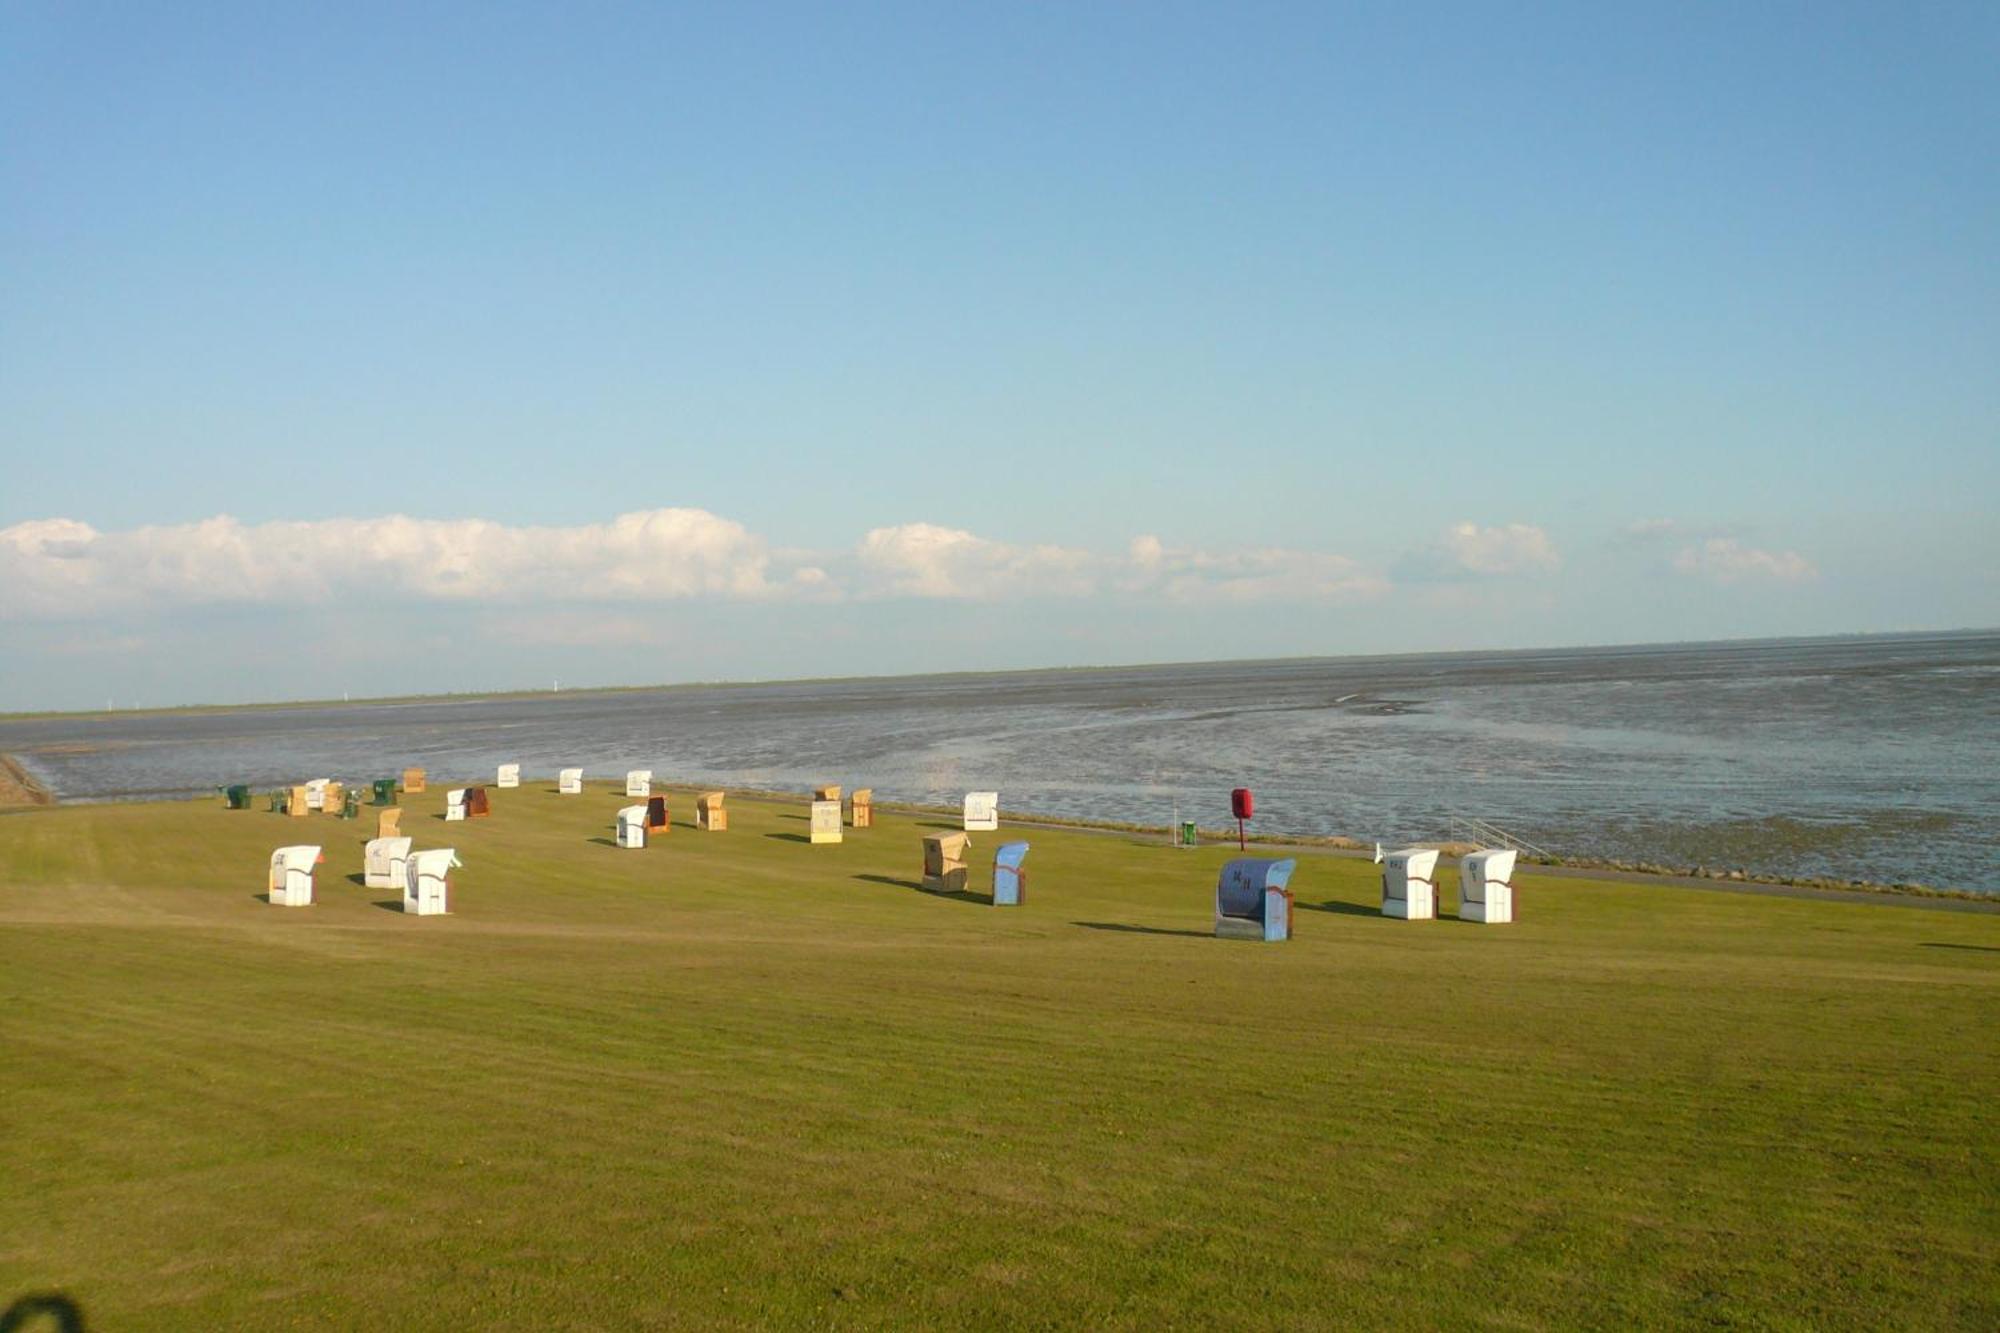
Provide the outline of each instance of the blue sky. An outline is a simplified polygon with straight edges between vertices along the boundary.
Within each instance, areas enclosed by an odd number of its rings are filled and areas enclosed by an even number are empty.
[[[2000,11],[1990,6],[634,6],[108,6],[0,3],[0,708],[609,682],[1881,630],[2000,623],[2000,172]]]

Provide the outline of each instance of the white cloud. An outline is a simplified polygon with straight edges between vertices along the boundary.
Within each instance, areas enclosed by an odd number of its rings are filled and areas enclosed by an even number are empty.
[[[1387,591],[1387,580],[1348,557],[1335,554],[1282,548],[1264,548],[1222,553],[1166,547],[1157,537],[1148,535],[1132,541],[1119,583],[1127,592],[1156,593],[1176,602],[1239,602],[1289,600],[1349,603],[1374,599]]]
[[[1556,549],[1545,531],[1538,526],[1519,523],[1483,528],[1471,522],[1463,522],[1451,527],[1444,540],[1444,547],[1458,564],[1468,572],[1481,575],[1511,575],[1541,573],[1555,570],[1560,562]]]
[[[88,560],[90,548],[98,534],[85,523],[59,518],[29,521],[0,530],[0,612],[56,612],[86,596],[94,579]]]
[[[1154,534],[1136,537],[1121,556],[1059,546],[1020,547],[924,522],[868,532],[857,553],[864,585],[872,594],[975,599],[1040,596],[1081,597],[1113,592],[1136,598],[1160,598],[1174,602],[1296,600],[1355,601],[1381,594],[1387,582],[1345,556],[1280,548],[1219,552],[1169,547]]]
[[[976,536],[968,531],[921,522],[870,530],[855,553],[867,591],[875,594],[951,599],[989,599],[1038,595],[1083,596],[1095,590],[1092,567],[1097,558],[1085,550],[1048,545],[1023,547]]]
[[[1466,520],[1451,526],[1434,544],[1408,554],[1397,566],[1398,575],[1417,581],[1530,576],[1554,572],[1561,564],[1559,553],[1545,530],[1535,524],[1517,523],[1485,527]]]
[[[1286,548],[1216,550],[1176,547],[1147,534],[1116,553],[1053,544],[1019,545],[924,521],[873,529],[846,553],[775,548],[740,524],[699,509],[662,509],[622,515],[606,523],[559,527],[513,526],[485,520],[433,520],[400,516],[245,524],[231,517],[106,533],[72,519],[36,520],[0,530],[0,618],[74,619],[110,612],[218,604],[339,605],[399,600],[528,608],[582,604],[643,604],[694,598],[835,601],[847,596],[977,600],[1104,597],[1180,602],[1316,601],[1349,603],[1381,596],[1388,586],[1381,574],[1344,555]],[[651,632],[643,623],[530,619],[518,626],[525,638],[555,642],[634,641]]]
[[[1672,566],[1679,574],[1704,578],[1723,584],[1765,580],[1790,583],[1805,581],[1817,577],[1818,572],[1812,563],[1796,551],[1773,551],[1746,546],[1734,538],[1716,537],[1685,547],[1674,556]]]
[[[1748,545],[1725,526],[1713,524],[1692,524],[1669,518],[1639,520],[1626,526],[1625,537],[1631,542],[1651,550],[1676,573],[1721,584],[1762,581],[1794,583],[1816,578],[1819,572],[1807,558],[1795,551],[1771,550]],[[1665,553],[1677,545],[1671,557]]]
[[[67,616],[148,604],[315,603],[339,597],[514,602],[541,600],[647,601],[704,596],[763,597],[784,592],[783,580],[774,583],[765,544],[739,524],[698,509],[664,509],[621,515],[608,523],[560,527],[514,527],[483,520],[424,520],[404,516],[249,524],[227,517],[106,534],[71,519],[36,520],[0,530],[0,615]]]

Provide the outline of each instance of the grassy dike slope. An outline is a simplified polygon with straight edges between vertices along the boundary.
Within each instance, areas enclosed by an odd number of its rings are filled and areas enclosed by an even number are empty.
[[[806,846],[804,806],[733,801],[731,832],[697,834],[677,792],[673,834],[642,853],[609,847],[610,789],[564,799],[540,782],[494,796],[492,820],[444,825],[441,790],[411,800],[407,832],[462,854],[451,918],[409,919],[359,884],[362,843],[374,824],[225,811],[210,803],[55,808],[0,820],[0,1296],[62,1288],[103,1328],[827,1325],[1547,1325],[1634,1323],[1989,1327],[2000,1320],[2000,1180],[1994,1147],[2000,1058],[2000,918],[1522,876],[1520,925],[1403,924],[1375,916],[1373,867],[1325,857],[1301,860],[1299,938],[1279,947],[1208,939],[1211,883],[1225,854],[1036,829],[1028,906],[1016,911],[914,891],[920,818],[890,817],[838,847]],[[315,908],[268,908],[260,893],[271,847],[316,839],[328,849]]]

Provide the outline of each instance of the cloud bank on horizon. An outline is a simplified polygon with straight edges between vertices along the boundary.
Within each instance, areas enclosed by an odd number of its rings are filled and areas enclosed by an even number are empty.
[[[301,606],[351,599],[506,605],[674,602],[693,598],[753,602],[913,599],[990,602],[1061,598],[1132,603],[1365,603],[1389,596],[1399,583],[1548,579],[1564,565],[1552,536],[1539,524],[1456,522],[1416,549],[1380,561],[1335,551],[1253,546],[1217,550],[1171,545],[1155,534],[1140,535],[1119,551],[1053,544],[1024,544],[922,521],[869,529],[847,550],[811,551],[786,547],[734,520],[697,508],[659,508],[573,526],[516,526],[480,519],[424,519],[402,515],[246,524],[228,516],[107,533],[70,517],[33,520],[0,529],[0,619],[75,619],[120,612],[218,604]],[[1730,536],[1709,535],[1674,543],[1665,565],[1679,575],[1721,583],[1806,581],[1816,576],[1814,563],[1797,551],[1760,549]],[[1671,527],[1639,525],[1647,537],[1672,536]]]

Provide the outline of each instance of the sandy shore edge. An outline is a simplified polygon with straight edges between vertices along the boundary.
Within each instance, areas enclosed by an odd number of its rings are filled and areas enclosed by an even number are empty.
[[[12,755],[0,753],[0,807],[17,806],[47,806],[56,804],[53,795],[43,788]]]

